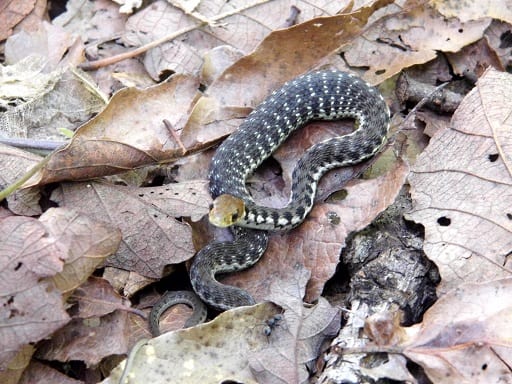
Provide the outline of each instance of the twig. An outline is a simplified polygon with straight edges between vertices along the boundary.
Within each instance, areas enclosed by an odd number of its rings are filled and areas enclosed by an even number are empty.
[[[443,112],[453,113],[460,103],[463,97],[463,96],[447,89],[437,94],[447,83],[444,83],[437,87],[419,82],[402,73],[399,77],[397,81],[396,93],[399,100],[403,103],[407,101],[418,102],[421,107],[426,103],[428,107],[435,110],[439,110]]]
[[[180,138],[175,131],[171,123],[166,119],[164,119],[163,122],[168,131],[172,136],[176,142],[182,150],[182,155],[185,155],[186,153],[186,148],[182,142]]]
[[[53,151],[68,143],[67,142],[61,141],[37,140],[32,139],[14,138],[0,138],[0,143],[14,147],[23,149],[31,151],[31,150],[42,151]]]
[[[107,58],[88,62],[80,64],[79,67],[84,70],[95,70],[102,67],[117,63],[123,60],[137,56],[161,44],[171,40],[183,34],[191,31],[205,24],[206,23],[200,23],[196,25],[184,28],[171,34],[165,36],[152,42],[127,52]]]
[[[87,62],[78,66],[84,70],[93,70],[116,63],[123,60],[137,56],[159,45],[172,40],[180,36],[181,35],[206,25],[213,25],[217,22],[225,18],[262,4],[269,2],[271,0],[257,0],[255,3],[220,14],[208,21],[198,21],[196,25],[186,27],[178,31],[172,33],[147,44],[130,51],[103,59]],[[193,16],[198,19],[196,15]]]

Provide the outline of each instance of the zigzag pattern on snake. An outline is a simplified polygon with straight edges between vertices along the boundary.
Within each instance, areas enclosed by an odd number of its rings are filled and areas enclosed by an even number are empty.
[[[209,172],[211,197],[219,201],[226,195],[234,197],[236,201],[241,201],[242,208],[226,212],[222,207],[220,214],[224,215],[218,223],[231,228],[235,239],[231,242],[213,242],[198,252],[193,261],[190,271],[191,283],[196,293],[209,305],[224,310],[243,305],[251,305],[256,303],[249,293],[241,289],[219,283],[215,278],[216,274],[236,271],[250,267],[257,262],[267,247],[268,231],[288,230],[300,224],[312,209],[318,181],[328,170],[357,163],[374,155],[383,146],[389,127],[389,110],[383,98],[377,90],[353,75],[335,70],[328,70],[309,73],[292,80],[276,91],[254,110],[234,133],[223,142],[214,155]],[[263,161],[270,156],[292,132],[313,120],[337,120],[343,118],[355,118],[357,129],[350,134],[326,140],[308,149],[296,166],[292,175],[292,192],[288,206],[278,209],[257,206],[246,187],[246,180]],[[216,222],[216,212],[209,216]]]

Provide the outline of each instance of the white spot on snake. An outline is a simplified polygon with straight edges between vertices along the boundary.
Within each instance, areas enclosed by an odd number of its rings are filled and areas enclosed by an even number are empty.
[[[291,221],[292,225],[297,224],[301,222],[303,218],[302,217],[294,216],[293,216]]]

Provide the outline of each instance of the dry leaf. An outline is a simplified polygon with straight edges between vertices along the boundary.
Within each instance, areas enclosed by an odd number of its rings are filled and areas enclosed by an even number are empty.
[[[0,186],[4,188],[13,183],[21,176],[42,160],[39,156],[8,146],[0,144],[0,162],[2,171],[0,175]],[[18,190],[7,198],[9,210],[18,215],[32,216],[41,214],[42,210],[39,204],[40,196],[39,190],[35,188],[29,188],[22,190]]]
[[[74,291],[70,299],[71,302],[76,301],[78,305],[76,316],[82,318],[99,317],[111,313],[117,309],[127,308],[125,301],[113,288],[106,280],[91,276],[89,279]]]
[[[425,0],[408,1],[404,9],[396,5],[392,8],[396,15],[389,14],[376,22],[360,37],[344,49],[344,57],[349,65],[353,67],[369,67],[363,76],[371,83],[378,83],[398,73],[403,69],[416,64],[422,64],[435,58],[439,51],[448,52],[456,51],[480,38],[490,23],[490,19],[484,18],[463,23],[457,18],[445,18],[439,15],[437,11],[428,5]]]
[[[115,354],[125,354],[128,350],[128,336],[129,330],[128,313],[125,311],[116,311],[100,318],[80,319],[74,319],[65,326],[53,334],[51,339],[42,343],[37,352],[37,357],[46,360],[54,360],[63,362],[67,362],[73,360],[79,360],[84,361],[87,366],[94,366],[100,363],[106,357]]]
[[[58,248],[54,238],[48,236],[44,226],[36,220],[27,218],[13,216],[3,219],[0,223],[1,227],[0,252],[2,265],[1,270],[1,282],[0,295],[2,304],[0,311],[4,325],[0,331],[1,341],[0,365],[3,369],[24,344],[38,341],[50,335],[70,320],[63,306],[62,295],[46,277],[61,271],[66,255]]]
[[[8,75],[2,76],[0,92],[1,102],[6,111],[0,115],[0,135],[10,137],[25,137],[50,139],[60,137],[56,129],[61,128],[75,129],[79,121],[85,121],[104,106],[104,100],[99,96],[98,92],[92,89],[89,84],[85,84],[82,77],[72,70],[55,70],[48,73],[47,58],[43,56],[30,55],[12,66],[2,67],[2,71]]]
[[[134,9],[139,8],[142,4],[142,0],[112,0],[121,6],[119,10],[121,13],[125,13],[129,14],[133,12]]]
[[[96,249],[101,253],[114,252],[119,241],[119,232],[97,223],[66,209],[50,209],[41,216],[40,220],[12,216],[1,220],[0,256],[2,265],[0,283],[0,296],[2,303],[0,310],[0,317],[5,320],[0,333],[0,361],[2,368],[24,344],[40,341],[68,322],[69,318],[63,307],[63,291],[81,277],[83,281],[102,260],[99,256],[90,270],[79,268],[78,259],[96,254]],[[70,266],[76,269],[72,272],[68,271]],[[94,239],[92,233],[99,238]]]
[[[509,0],[502,0],[498,1],[490,0],[475,0],[465,1],[464,3],[452,1],[435,0],[430,3],[437,8],[442,15],[448,18],[456,17],[463,22],[470,20],[475,20],[488,17],[512,23],[512,2]]]
[[[0,25],[0,41],[4,40],[11,35],[13,28],[25,17],[33,10],[36,0],[9,0],[7,1],[3,1],[0,7],[0,19],[3,21]]]
[[[454,74],[461,76],[467,75],[468,77],[474,74],[475,80],[480,77],[488,67],[492,67],[500,71],[504,71],[505,69],[500,61],[500,59],[494,49],[489,44],[488,39],[481,39],[477,42],[464,47],[457,52],[447,54],[447,58]]]
[[[81,214],[78,210],[74,210],[62,208],[48,209],[39,219],[42,224],[46,225],[48,234],[57,240],[58,247],[67,251],[65,263],[61,272],[51,278],[56,287],[66,296],[85,281],[106,258],[111,255],[118,249],[121,238],[121,233],[118,228],[109,224],[92,218],[85,214]]]
[[[404,354],[422,367],[433,383],[451,384],[468,383],[474,384],[503,383],[512,381],[512,309],[511,305],[512,289],[512,278],[493,281],[482,284],[465,284],[443,296],[426,312],[422,323],[407,328],[408,337],[400,347],[404,347]]]
[[[512,51],[511,45],[509,41],[512,34],[510,25],[506,23],[502,22],[493,21],[490,26],[486,31],[485,38],[494,51],[499,57],[501,63],[503,67],[508,68],[512,62],[512,58],[510,54]]]
[[[77,131],[69,145],[53,154],[49,162],[32,183],[47,183],[65,180],[78,180],[113,174],[138,167],[155,164],[159,162],[168,162],[183,155],[182,150],[162,121],[167,119],[177,133],[183,126],[191,104],[197,96],[197,81],[193,78],[176,75],[169,81],[145,90],[131,88],[125,89],[115,94],[105,109]]]
[[[389,331],[384,340],[381,334],[373,334],[372,337],[378,346],[369,349],[383,352],[391,350],[395,353],[400,353],[419,364],[433,383],[454,384],[466,383],[471,384],[506,383],[512,381],[512,324],[510,320],[512,316],[512,279],[508,278],[479,284],[463,284],[441,297],[425,314],[421,323],[405,328],[397,326],[396,319],[388,314],[380,314],[381,327]],[[381,370],[367,369],[368,374],[378,375]]]
[[[512,202],[511,188],[512,180],[512,146],[511,142],[512,122],[512,109],[510,103],[497,101],[512,100],[512,75],[489,69],[465,98],[452,118],[451,127],[436,134],[425,151],[420,155],[409,177],[414,209],[407,217],[425,226],[425,242],[424,249],[428,257],[438,265],[442,279],[438,292],[444,292],[457,286],[463,282],[482,282],[511,275],[509,254],[512,247],[512,213],[510,209]]]
[[[322,345],[328,339],[332,339],[340,329],[340,313],[339,309],[334,308],[324,299],[320,297],[316,305],[307,307],[302,304],[305,287],[310,275],[308,271],[297,266],[295,270],[295,275],[286,282],[275,281],[271,283],[269,299],[283,308],[284,312],[280,315],[282,319],[269,330],[273,331],[269,336],[269,345],[266,349],[253,351],[249,362],[252,370],[259,383],[287,383],[291,384],[307,382],[310,375],[316,372],[316,362],[322,351]]]
[[[167,333],[157,338],[149,340],[147,344],[137,351],[129,371],[128,382],[135,383],[142,381],[150,382],[155,384],[172,382],[187,383],[218,383],[224,380],[232,380],[245,383],[256,383],[248,366],[247,360],[250,351],[268,347],[268,341],[263,332],[265,321],[276,313],[275,307],[267,302],[253,307],[240,308],[222,313],[214,321],[191,328]],[[125,361],[112,371],[111,375],[103,383],[118,383]]]
[[[122,241],[116,254],[108,259],[107,265],[139,273],[147,277],[158,278],[162,276],[165,265],[183,262],[191,258],[195,252],[192,242],[189,225],[181,220],[184,216],[197,220],[208,212],[210,198],[206,190],[206,181],[192,181],[158,187],[137,188],[118,186],[102,182],[80,183],[65,183],[53,193],[52,200],[63,206],[79,211],[94,219],[109,222],[120,229],[123,235]]]
[[[266,322],[280,312],[271,303],[264,303],[251,307],[239,308],[222,313],[213,321],[189,329],[170,332],[149,341],[136,354],[128,374],[129,382],[139,382],[141,377],[155,384],[171,382],[190,383],[218,383],[224,380],[233,380],[246,383],[256,383],[255,378],[276,372],[289,383],[304,382],[308,375],[304,364],[314,362],[320,353],[320,346],[324,340],[336,333],[339,328],[339,311],[333,308],[323,299],[313,308],[304,308],[299,296],[301,290],[293,289],[289,293],[295,296],[294,300],[288,300],[290,310],[282,314],[282,318],[273,327],[269,336],[265,335]],[[125,363],[121,363],[103,383],[117,382]],[[279,381],[265,381],[270,383]]]
[[[11,64],[17,63],[30,56],[39,56],[44,57],[46,61],[45,66],[46,71],[52,71],[56,69],[66,53],[73,44],[76,38],[64,31],[61,27],[53,25],[45,21],[39,21],[30,33],[22,29],[17,33],[8,39],[5,46],[5,55],[6,63]]]

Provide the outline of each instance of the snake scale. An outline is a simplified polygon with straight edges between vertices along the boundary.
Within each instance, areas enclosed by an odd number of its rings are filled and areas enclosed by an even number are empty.
[[[389,128],[390,116],[388,107],[380,93],[361,79],[351,74],[335,70],[323,70],[305,74],[290,81],[274,92],[248,116],[238,129],[225,140],[217,150],[212,160],[209,173],[210,192],[214,201],[214,207],[210,213],[210,221],[217,226],[230,227],[234,238],[232,242],[212,242],[198,252],[191,265],[190,277],[193,288],[203,301],[214,307],[224,310],[239,306],[255,304],[254,298],[242,289],[218,283],[215,274],[238,271],[254,265],[265,251],[268,241],[268,231],[288,230],[298,226],[312,209],[318,181],[328,170],[360,162],[374,155],[383,145]],[[292,192],[289,202],[285,207],[277,209],[257,206],[246,187],[246,180],[262,162],[270,156],[293,131],[314,120],[336,120],[349,117],[356,121],[356,130],[350,134],[329,139],[310,147],[298,162],[292,174]]]

